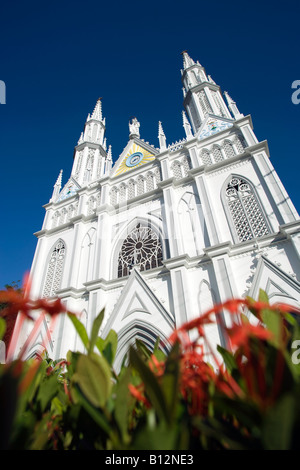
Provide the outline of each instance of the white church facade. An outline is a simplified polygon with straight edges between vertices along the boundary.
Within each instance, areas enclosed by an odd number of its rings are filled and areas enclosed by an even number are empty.
[[[72,311],[80,313],[80,318],[89,331],[96,315],[105,307],[105,314],[101,334],[104,338],[111,328],[117,332],[119,340],[116,367],[120,366],[129,344],[139,337],[151,348],[159,336],[163,350],[168,348],[168,338],[174,328],[204,312],[215,303],[248,295],[257,298],[260,287],[267,292],[272,302],[281,301],[300,307],[300,219],[270,160],[267,141],[259,142],[253,131],[251,116],[241,114],[232,98],[221,90],[201,65],[184,52],[182,76],[184,100],[183,123],[185,138],[168,146],[162,125],[158,123],[158,147],[141,139],[140,122],[135,118],[129,122],[129,141],[113,165],[111,146],[107,148],[101,99],[97,101],[94,111],[88,117],[74,153],[74,161],[70,178],[62,188],[62,171],[54,187],[52,198],[44,207],[46,212],[42,229],[35,234],[38,240],[31,271],[33,296],[60,297]],[[49,355],[54,359],[64,357],[69,349],[82,349],[70,320],[62,314],[54,331],[50,332]],[[230,319],[224,314],[221,325],[208,327],[211,343],[225,345],[224,327]],[[29,356],[39,352],[48,328],[46,321],[42,333],[32,343]],[[29,333],[24,326],[20,343]]]

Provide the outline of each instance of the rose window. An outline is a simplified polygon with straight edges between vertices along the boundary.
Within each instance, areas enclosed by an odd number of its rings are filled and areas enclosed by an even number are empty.
[[[162,266],[162,247],[158,235],[149,227],[138,224],[127,237],[124,242],[121,249],[118,260],[118,277],[128,276],[133,267],[137,267],[141,271],[143,271]]]

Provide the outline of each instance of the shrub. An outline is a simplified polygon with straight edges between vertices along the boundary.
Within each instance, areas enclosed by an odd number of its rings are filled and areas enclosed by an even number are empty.
[[[82,449],[117,450],[174,450],[235,449],[296,449],[299,437],[300,415],[298,400],[300,388],[300,362],[294,347],[300,339],[297,317],[299,312],[287,305],[270,305],[266,294],[261,290],[258,302],[251,299],[234,299],[216,306],[205,314],[179,327],[170,338],[171,349],[166,355],[159,348],[159,337],[152,352],[139,340],[129,349],[127,366],[123,365],[118,375],[113,366],[117,348],[117,334],[112,330],[104,340],[98,334],[104,315],[104,310],[95,318],[90,337],[76,315],[66,311],[60,301],[51,302],[45,299],[32,300],[23,292],[11,290],[0,292],[0,301],[4,306],[0,324],[1,338],[5,331],[5,317],[18,312],[28,318],[32,318],[32,311],[41,312],[32,326],[35,333],[45,315],[54,318],[62,313],[68,316],[85,346],[85,353],[69,351],[66,358],[54,362],[45,351],[41,357],[24,360],[26,345],[17,357],[0,366],[1,449],[77,450]],[[226,328],[227,348],[218,347],[218,355],[213,351],[205,334],[206,326],[219,318],[225,309],[232,317],[232,327]],[[209,352],[210,363],[204,351],[204,343]],[[250,311],[257,323],[249,322]]]

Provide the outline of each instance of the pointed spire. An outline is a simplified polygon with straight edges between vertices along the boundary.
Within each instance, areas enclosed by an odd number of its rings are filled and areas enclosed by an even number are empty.
[[[102,105],[101,98],[98,98],[98,99],[93,112],[91,116],[91,119],[96,119],[94,120],[102,121]]]
[[[112,147],[110,144],[109,147],[107,155],[107,159],[112,161]]]
[[[185,112],[183,110],[182,112],[183,121],[183,125],[186,135],[187,139],[193,136],[192,134],[191,127],[191,126],[188,120]]]
[[[107,140],[105,136],[103,144],[103,148],[106,152],[107,146]]]
[[[78,143],[79,145],[82,141],[83,143],[84,138],[83,137],[83,132],[82,132],[78,141]]]
[[[215,84],[217,84],[215,82],[210,75],[208,75],[208,79],[210,83]]]
[[[226,98],[228,105],[228,106],[232,113],[235,119],[238,119],[244,116],[244,115],[240,113],[235,102],[230,96],[227,91],[224,91],[224,94]]]
[[[108,174],[110,171],[112,167],[112,148],[110,144],[108,150],[107,155],[105,169],[105,174]]]
[[[158,138],[159,140],[160,150],[165,150],[166,148],[166,137],[164,133],[161,121],[159,121],[158,126]]]
[[[181,53],[183,56],[183,63],[184,69],[185,69],[193,65],[195,65],[195,63],[191,57],[189,55],[186,50]]]
[[[56,202],[57,199],[59,195],[61,189],[62,183],[62,176],[63,170],[61,169],[53,189],[52,197],[50,200],[50,202]]]

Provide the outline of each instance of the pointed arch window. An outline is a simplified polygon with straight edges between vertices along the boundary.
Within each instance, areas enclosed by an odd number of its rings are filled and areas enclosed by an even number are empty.
[[[243,178],[233,177],[226,188],[226,196],[227,202],[231,215],[239,240],[242,242],[269,234],[269,230],[259,201],[251,184]]]
[[[224,158],[220,147],[216,145],[216,146],[213,147],[213,156],[215,163],[217,163],[223,160],[224,160]]]
[[[232,143],[229,141],[225,141],[223,146],[226,157],[226,158],[230,158],[235,156],[235,152]]]
[[[201,90],[198,94],[199,99],[201,108],[204,115],[205,117],[208,113],[212,113],[212,109],[207,97],[207,96],[204,90]]]
[[[143,271],[162,266],[162,246],[159,238],[155,231],[151,227],[142,225],[143,224],[138,223],[122,244],[118,259],[118,277],[128,276],[133,267],[136,267]]]
[[[88,201],[88,208],[87,215],[89,215],[93,214],[96,208],[96,200],[94,196],[91,196]]]
[[[120,202],[124,202],[126,199],[126,190],[127,188],[125,184],[123,182],[120,186],[119,190],[119,194]]]
[[[131,199],[135,197],[135,184],[134,180],[130,180],[128,183],[128,199]]]
[[[152,191],[154,188],[154,177],[152,173],[151,172],[147,174],[146,179],[146,185],[147,191]]]
[[[141,195],[144,194],[145,190],[145,181],[143,176],[139,176],[137,179],[137,195]]]
[[[212,162],[211,158],[210,153],[207,149],[203,149],[201,153],[201,158],[204,165],[211,165],[212,163]]]
[[[44,297],[51,297],[55,295],[56,291],[60,288],[63,271],[63,269],[65,258],[65,245],[63,241],[59,240],[56,244],[51,254],[47,269],[44,287],[43,294]]]
[[[171,166],[173,173],[175,179],[181,179],[182,177],[182,172],[181,165],[178,161],[174,161],[176,162],[173,162],[172,167]]]
[[[118,192],[117,188],[115,187],[113,187],[110,192],[110,203],[113,205],[117,204]]]

